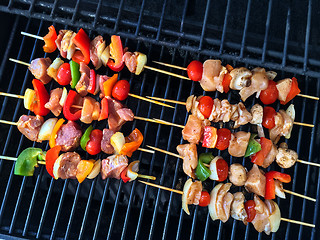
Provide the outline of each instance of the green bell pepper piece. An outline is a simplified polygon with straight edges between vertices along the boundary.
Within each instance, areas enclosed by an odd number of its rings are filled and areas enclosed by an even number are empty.
[[[71,84],[71,88],[73,88],[74,89],[79,80],[81,75],[79,70],[80,66],[76,61],[75,63],[72,59],[69,63],[70,65],[71,75],[72,79]]]
[[[38,166],[38,160],[41,159],[45,158],[43,151],[39,148],[35,148],[31,147],[22,151],[20,155],[19,155],[15,164],[14,173],[15,175],[28,176],[33,176],[34,170],[36,169],[34,168]]]
[[[205,181],[211,174],[210,168],[209,170],[203,163],[208,164],[212,161],[214,157],[212,154],[213,153],[203,153],[201,154],[200,154],[197,167],[195,173],[197,177],[200,181]]]
[[[244,158],[245,157],[247,157],[252,155],[260,151],[261,149],[261,145],[255,140],[255,136],[256,138],[257,134],[251,134],[248,144],[245,154]]]
[[[212,153],[201,153],[199,156],[199,160],[200,158],[202,162],[208,164],[214,159],[214,155],[213,157]]]
[[[90,136],[91,132],[93,129],[92,125],[90,125],[86,130],[82,136],[80,140],[80,144],[82,149],[85,151],[86,151],[86,147],[87,143],[90,139]]]

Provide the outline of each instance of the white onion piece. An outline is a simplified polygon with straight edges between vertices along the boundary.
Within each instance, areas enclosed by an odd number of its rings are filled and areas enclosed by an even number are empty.
[[[67,90],[64,86],[63,91],[59,102],[59,106],[60,105],[63,107],[67,98],[67,94],[68,94]]]
[[[292,120],[293,122],[295,119],[295,109],[293,104],[290,104],[286,111],[286,113]],[[284,136],[286,139],[290,139],[292,130],[293,124],[292,125],[290,131],[287,132],[289,133]]]
[[[220,189],[223,185],[221,182],[220,184],[216,185],[213,189],[210,194],[210,204],[208,206],[210,216],[213,221],[217,220],[219,219],[217,215],[216,208],[216,204],[218,193]]]
[[[211,172],[210,176],[208,177],[212,180],[218,181],[219,179],[218,175],[217,168],[216,164],[217,160],[222,159],[220,156],[216,156],[210,163],[210,167],[209,168]]]
[[[188,207],[188,200],[187,202],[188,194],[189,194],[192,183],[193,183],[191,178],[189,178],[185,183],[184,185],[182,199],[182,207],[185,212],[189,215],[190,215],[190,213]]]
[[[57,118],[51,118],[47,120],[46,120],[41,127],[38,136],[38,140],[41,141],[45,141],[50,139],[51,135],[55,125],[58,120]]]
[[[138,54],[137,59],[137,64],[136,68],[135,75],[139,75],[143,70],[145,65],[146,65],[147,61],[147,56],[145,54],[138,52],[134,52]]]
[[[286,196],[284,190],[283,192],[283,187],[281,182],[277,180],[275,180],[275,195],[283,199],[286,199]]]
[[[274,201],[270,200],[265,200],[265,203],[270,213],[270,216],[268,217],[270,224],[271,228],[271,232],[277,232],[277,231],[279,228],[281,220],[281,214],[280,210],[278,206]]]
[[[101,161],[100,159],[96,161],[95,160],[94,165],[91,171],[87,177],[88,179],[92,179],[96,177],[100,172],[101,166]]]
[[[24,95],[24,107],[28,110],[32,110],[31,107],[34,102],[35,98],[36,94],[35,96],[35,91],[31,89],[27,88]]]
[[[125,143],[125,139],[123,133],[119,132],[115,132],[117,133],[113,134],[110,140],[110,142],[113,147],[115,151],[116,156],[118,154],[119,154],[122,148]]]
[[[55,179],[57,180],[59,177],[58,171],[60,167],[60,163],[63,155],[62,153],[56,160],[53,167],[53,174]]]
[[[53,62],[49,67],[47,70],[47,74],[51,77],[55,79],[57,82],[57,74],[59,67],[65,62],[59,58],[56,58]]]
[[[104,50],[100,56],[100,58],[104,66],[106,66],[108,61],[110,57],[110,49],[108,45]]]
[[[127,177],[128,177],[131,179],[129,180],[130,182],[134,180],[138,177],[138,173],[137,173],[139,170],[139,162],[141,161],[133,161],[135,162],[131,162],[128,167],[127,173]]]

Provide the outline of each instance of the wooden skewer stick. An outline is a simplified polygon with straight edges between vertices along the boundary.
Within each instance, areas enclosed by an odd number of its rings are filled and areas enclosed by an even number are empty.
[[[289,190],[283,189],[283,191],[289,194],[299,197],[306,199],[311,201],[316,202],[316,199],[314,198],[309,197],[301,194],[297,193],[294,192]]]
[[[187,68],[183,67],[170,64],[157,61],[151,61],[157,64],[165,66],[174,68],[187,71]]]
[[[140,182],[153,187],[159,188],[164,190],[173,192],[177,193],[181,195],[183,195],[183,191],[170,188],[166,187],[156,184],[148,182],[143,181],[141,180],[137,180]],[[316,226],[313,224],[307,223],[299,221],[289,219],[285,218],[281,218],[282,221],[284,221],[288,222],[302,225],[314,228]]]
[[[183,157],[178,154],[173,153],[159,148],[153,146],[147,145],[145,146],[147,147],[157,151],[170,155],[175,157],[183,159]]]
[[[156,123],[160,124],[173,126],[183,128],[185,127],[182,125],[180,125],[172,123],[162,120],[154,118],[155,119],[143,118],[145,117],[134,116],[134,119],[139,120],[146,121],[154,123]]]
[[[34,38],[41,40],[44,40],[43,37],[32,34],[25,32],[21,31],[21,33],[22,35]]]
[[[187,80],[191,80],[190,78],[177,74],[173,73],[163,70],[148,66],[144,66],[145,69],[147,69],[158,72],[168,75],[169,75],[179,78]]]
[[[318,163],[309,162],[307,161],[298,159],[297,162],[304,164],[310,165],[318,167],[320,167],[320,164]]]
[[[298,96],[311,99],[319,101],[319,97],[312,96],[303,94],[297,94],[297,96]]]
[[[9,59],[10,61],[20,64],[24,65],[29,67],[30,65],[30,64],[16,59],[10,58]]]
[[[168,102],[182,105],[186,105],[186,102],[179,101],[167,99],[162,98],[158,97],[154,97],[148,96],[146,97],[152,99],[159,101]],[[293,124],[302,126],[309,127],[313,128],[315,126],[312,124],[303,123],[297,122],[293,122]]]
[[[13,161],[17,161],[17,158],[15,157],[4,156],[0,156],[0,159]],[[45,165],[46,164],[45,161],[38,161],[39,164]]]

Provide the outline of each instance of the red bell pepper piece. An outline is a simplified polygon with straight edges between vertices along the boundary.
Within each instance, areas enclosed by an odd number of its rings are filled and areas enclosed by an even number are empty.
[[[244,207],[245,205],[245,210],[247,214],[247,220],[245,221],[249,222],[252,222],[256,215],[255,204],[254,200],[249,200],[245,202]]]
[[[89,93],[94,94],[96,87],[96,75],[94,69],[90,69],[90,77],[89,86],[87,90]]]
[[[98,121],[100,121],[108,118],[108,102],[107,98],[103,98],[101,101],[101,108],[100,115]]]
[[[50,176],[51,175],[54,179],[53,171],[53,167],[55,162],[59,155],[59,153],[61,150],[61,146],[59,145],[52,148],[47,151],[45,159],[46,159],[46,169]]]
[[[127,174],[128,168],[127,166],[121,173],[120,176],[124,183],[125,183],[131,180],[128,176],[127,178]]]
[[[217,141],[218,136],[217,135],[217,129],[215,127],[209,126],[205,126],[204,131],[204,138],[202,144],[203,147],[210,148],[215,148]]]
[[[296,78],[294,77],[293,76],[292,81],[291,88],[287,96],[285,101],[280,101],[280,103],[284,105],[288,103],[290,101],[297,95],[301,92],[299,88],[298,87],[298,83]]]
[[[65,103],[63,107],[63,113],[66,119],[71,121],[75,121],[79,119],[80,119],[81,115],[81,109],[76,109],[72,107],[73,104],[75,99],[78,95],[76,91],[70,90]]]
[[[72,58],[72,60],[80,64],[81,61],[87,65],[88,65],[90,61],[90,40],[88,36],[82,28],[79,31],[72,40],[75,45],[81,50],[79,52],[79,50],[75,52]]]
[[[265,158],[266,158],[270,151],[272,146],[272,141],[266,138],[262,137],[260,139],[261,150],[253,155],[251,159],[251,162],[258,165],[258,166],[262,166]]]
[[[275,171],[271,171],[265,174],[266,180],[266,186],[265,199],[274,199],[275,197],[275,184],[274,179],[278,180],[284,183],[288,183],[291,182],[291,176],[287,174]]]
[[[112,58],[113,59],[109,59],[107,64],[110,69],[117,72],[121,71],[123,69],[124,65],[123,57],[124,53],[122,43],[120,37],[121,36],[112,35],[111,37],[110,50],[110,54]]]
[[[34,79],[33,79],[32,83],[35,91],[36,97],[35,96],[36,100],[35,103],[33,106],[33,110],[36,115],[44,116],[48,114],[50,111],[49,109],[45,108],[45,104],[49,101],[49,95],[44,85],[40,80]]]
[[[49,53],[51,53],[55,51],[57,47],[55,42],[57,38],[56,30],[55,29],[53,25],[52,25],[48,28],[49,30],[48,34],[43,37],[44,42],[45,40],[45,45],[43,47],[44,52]]]
[[[137,129],[134,129],[132,133],[126,138],[126,142],[128,142],[124,144],[120,152],[120,154],[125,155],[129,157],[131,157],[134,151],[135,151],[139,148],[143,141],[143,136],[141,132],[136,128]]]
[[[229,87],[230,85],[231,79],[232,81],[232,76],[228,73],[226,74],[225,75],[222,82],[223,89],[225,93],[229,93],[227,92],[231,89]]]

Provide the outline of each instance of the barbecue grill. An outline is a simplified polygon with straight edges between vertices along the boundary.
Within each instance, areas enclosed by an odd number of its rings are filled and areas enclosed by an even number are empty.
[[[82,26],[92,37],[101,34],[106,37],[112,34],[120,35],[125,45],[131,50],[146,53],[148,57],[148,64],[157,67],[152,60],[185,66],[193,59],[203,60],[210,58],[217,58],[233,66],[264,67],[277,72],[279,77],[297,77],[302,93],[316,96],[320,96],[320,29],[318,25],[320,6],[319,1],[238,1],[188,0],[138,1],[71,0],[67,1],[49,0],[2,0],[0,4],[1,31],[0,52],[2,56],[0,70],[0,91],[21,94],[30,86],[32,77],[26,67],[8,61],[9,56],[27,62],[37,57],[43,57],[42,41],[22,36],[19,32],[23,31],[43,36],[47,33],[47,28],[53,23],[57,29],[68,29],[77,30]],[[317,199],[316,203],[290,195],[284,200],[277,199],[282,215],[288,218],[316,224],[315,229],[282,221],[279,231],[269,236],[257,233],[252,225],[245,225],[231,218],[225,223],[211,220],[207,208],[191,207],[191,215],[187,216],[181,208],[181,195],[146,186],[135,181],[129,184],[113,179],[103,181],[100,177],[78,184],[76,180],[53,180],[42,166],[36,169],[34,177],[22,177],[13,175],[14,163],[0,159],[0,238],[12,237],[50,239],[158,239],[162,238],[175,239],[320,239],[319,215],[320,187],[319,168],[298,164],[285,171],[290,174],[293,180],[286,188]],[[121,78],[130,79],[131,92],[143,96],[154,96],[185,101],[190,94],[204,94],[196,83],[145,70],[140,76],[131,75],[126,69],[120,73]],[[297,151],[301,160],[320,162],[319,155],[318,101],[296,97],[294,101],[297,121],[315,124],[313,129],[295,125],[291,139],[287,141],[290,148]],[[155,183],[172,188],[181,189],[186,179],[180,159],[159,153],[153,155],[142,152],[135,152],[133,158],[141,161],[140,172],[158,177]],[[174,152],[176,146],[182,142],[181,129],[173,127],[138,121],[126,124],[123,128],[126,134],[137,126],[145,136],[144,143]],[[148,103],[140,100],[130,98],[125,102],[137,116],[154,117],[185,125],[188,115],[183,106],[176,105],[175,110]],[[0,125],[0,154],[8,156],[17,156],[25,147],[34,146],[48,149],[47,143],[32,143],[20,134],[14,126]],[[1,96],[0,119],[17,121],[19,116],[26,113],[21,100]],[[214,150],[215,155],[220,154],[231,163],[236,161],[250,167],[247,159],[229,157],[227,153]],[[239,95],[233,94],[208,93],[213,97],[226,98],[232,102],[239,101]],[[245,103],[248,108],[255,103],[255,98]],[[204,187],[210,191],[214,185],[210,183]],[[169,69],[179,74],[186,74],[179,70]],[[51,82],[49,88],[54,88],[58,84]],[[272,164],[269,170],[280,168]],[[104,128],[103,123],[97,123],[97,127]],[[50,57],[55,58],[58,53],[51,53]],[[241,128],[250,131],[250,126]],[[104,74],[109,72],[104,68]]]

